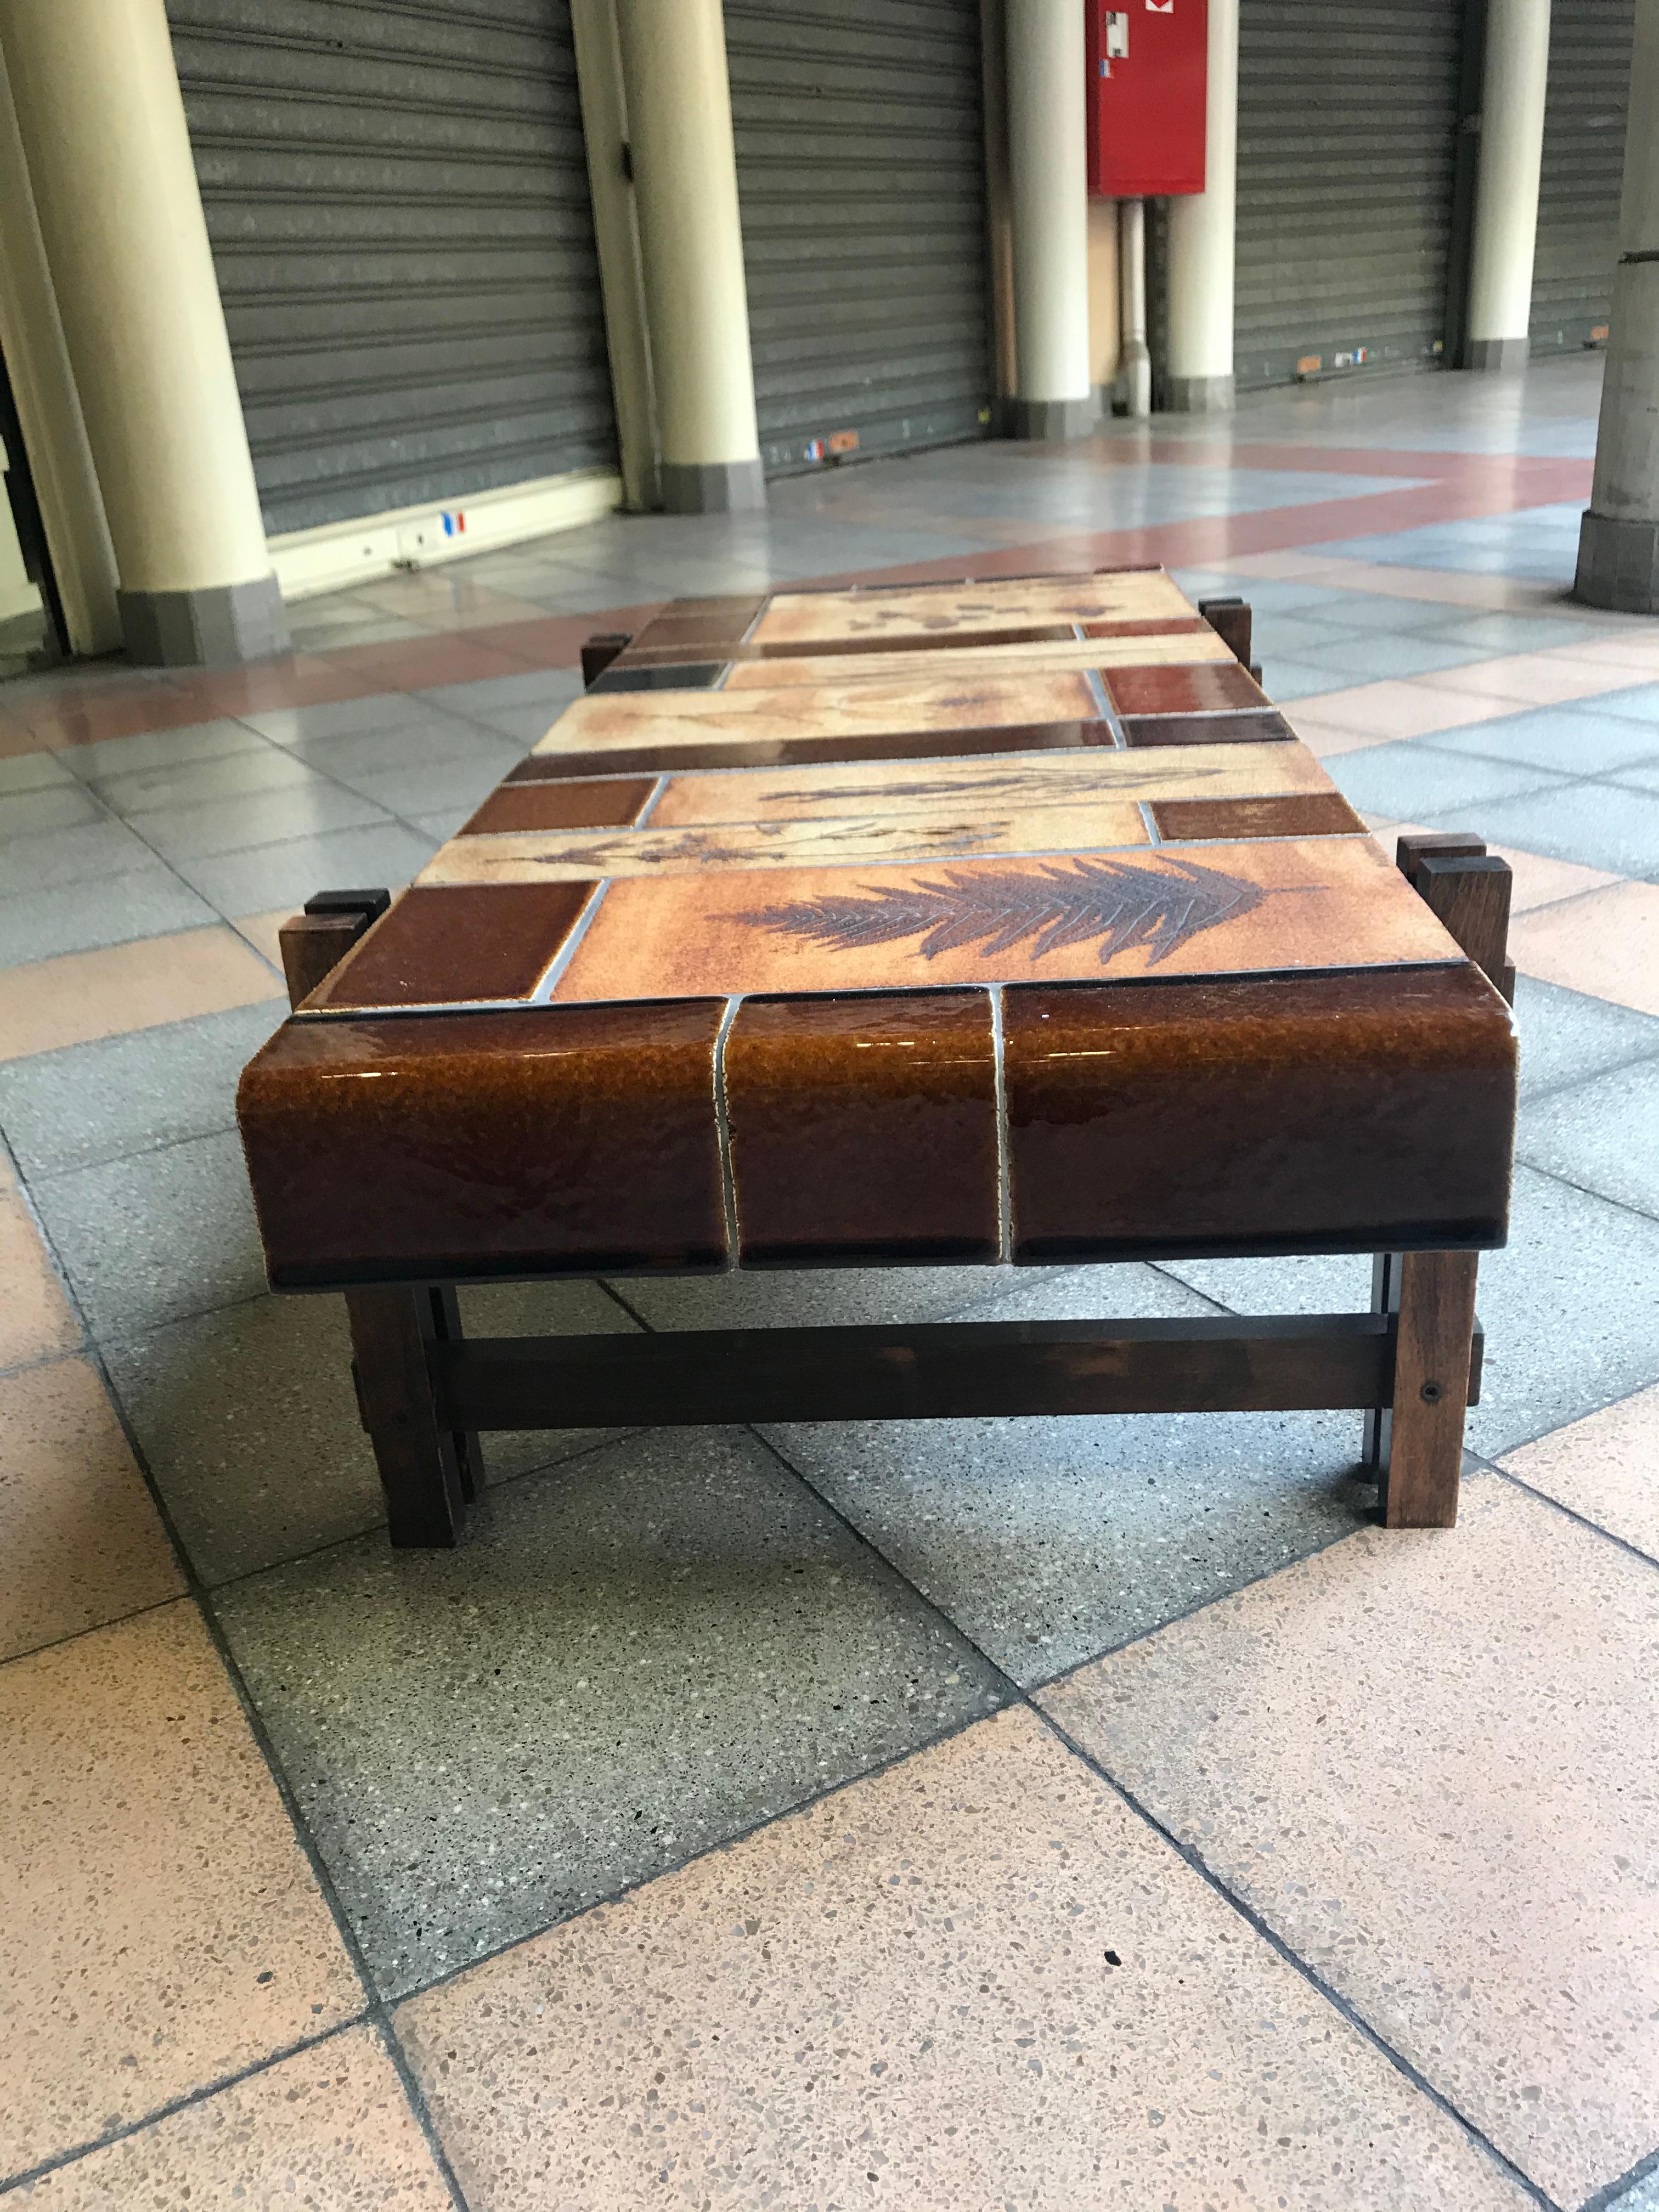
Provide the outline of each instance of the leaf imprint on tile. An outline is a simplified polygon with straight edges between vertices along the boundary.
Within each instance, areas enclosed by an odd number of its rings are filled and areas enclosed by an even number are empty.
[[[1196,861],[1161,855],[1156,866],[1090,858],[1024,870],[948,870],[941,879],[901,886],[865,884],[854,892],[748,911],[737,918],[772,932],[803,938],[831,951],[854,951],[917,935],[926,959],[976,944],[987,958],[1029,943],[1030,959],[1095,939],[1103,966],[1118,954],[1144,946],[1156,965],[1197,934],[1255,910],[1273,891]]]

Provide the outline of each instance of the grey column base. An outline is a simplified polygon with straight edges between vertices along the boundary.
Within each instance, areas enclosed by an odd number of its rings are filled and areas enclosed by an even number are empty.
[[[757,457],[747,460],[710,464],[677,464],[664,460],[659,472],[664,510],[671,514],[706,514],[763,510],[767,505],[766,484],[761,459]]]
[[[1605,610],[1646,615],[1659,613],[1659,520],[1623,520],[1602,516],[1588,510],[1583,517],[1574,597],[1580,602]]]
[[[1012,399],[1009,404],[1007,435],[1016,440],[1042,441],[1066,441],[1091,435],[1098,424],[1101,411],[1094,394],[1054,400]]]
[[[1164,396],[1164,411],[1176,413],[1205,414],[1234,411],[1236,404],[1235,378],[1231,374],[1224,375],[1187,377],[1170,376],[1167,379]]]
[[[235,665],[288,652],[290,642],[281,587],[275,574],[231,586],[169,591],[119,590],[118,600],[126,650],[132,661],[147,665],[209,666]]]
[[[1499,339],[1473,339],[1468,342],[1467,368],[1470,372],[1489,374],[1510,374],[1527,369],[1530,358],[1530,344],[1528,337],[1522,336]]]

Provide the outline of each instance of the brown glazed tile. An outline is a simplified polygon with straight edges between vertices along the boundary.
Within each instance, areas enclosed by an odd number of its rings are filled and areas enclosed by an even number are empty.
[[[1654,1567],[1498,1478],[1474,1478],[1455,1531],[1362,1531],[1041,1692],[1041,1703],[1177,1838],[1558,2205],[1595,2204],[1659,2140],[1659,1799],[1653,1783],[1659,1715]]]
[[[1058,623],[988,627],[982,629],[960,629],[944,634],[895,635],[875,640],[852,637],[744,646],[732,649],[733,661],[813,656],[859,656],[876,648],[883,652],[928,651],[969,646],[984,647],[1074,641],[1077,633],[1073,624]],[[1169,624],[1103,626],[1102,635],[1164,633]]]
[[[312,1007],[374,1008],[529,997],[592,896],[592,881],[486,886],[417,885],[404,892],[306,1003]]]
[[[78,1349],[82,1341],[80,1328],[46,1247],[21,1194],[14,1189],[0,1190],[0,1369],[20,1366]]]
[[[1005,998],[1005,1064],[1016,1259],[1109,1259],[1142,1252],[1335,1251],[1501,1244],[1507,1223],[1517,1055],[1509,1010],[1474,968],[1458,966],[1074,989],[1010,988]]]
[[[1240,711],[1222,713],[1155,714],[1127,716],[1122,724],[1126,742],[1131,748],[1235,743],[1292,742],[1297,733],[1277,711]]]
[[[577,781],[519,779],[515,776],[492,793],[458,834],[465,836],[525,831],[594,829],[633,824],[656,787],[654,780],[647,777]]]
[[[860,655],[855,664],[823,649],[799,656],[730,662],[724,680],[725,690],[782,690],[842,683],[901,680],[912,671],[918,679],[948,684],[956,675],[1009,678],[1080,670],[1125,672],[1235,668],[1249,688],[1247,695],[1229,689],[1194,698],[1194,704],[1262,704],[1263,698],[1209,624],[1200,624],[1197,631],[1127,638],[1063,639],[1011,645],[982,644],[975,640],[932,639],[923,651],[888,641]]]
[[[584,1009],[534,1007],[500,1013],[287,1023],[242,1075],[237,1108],[271,1280],[277,1288],[412,1279],[718,1267],[725,1258],[724,1206],[714,1096],[714,1046],[724,1008],[718,1002]]]
[[[648,657],[676,653],[680,659],[726,659],[727,649],[741,645],[768,604],[764,593],[682,599],[670,603],[635,634],[617,665],[625,665],[639,655]],[[696,649],[689,656],[684,649],[689,647]]]
[[[24,2185],[15,2202],[42,2212],[142,2212],[244,2208],[249,2212],[448,2212],[453,2203],[389,2057],[372,2029],[358,2026]]]
[[[1169,847],[1084,855],[974,857],[924,864],[726,870],[614,879],[550,994],[558,1002],[826,993],[1375,967],[1462,960],[1452,939],[1374,844],[1355,837],[1247,842],[1189,853]]]
[[[1229,799],[1153,800],[1151,808],[1160,837],[1171,842],[1210,841],[1258,837],[1302,837],[1364,834],[1364,823],[1339,792],[1327,793]]]
[[[747,1264],[994,1259],[999,1245],[999,1180],[995,1053],[988,994],[921,994],[743,1002],[726,1039],[723,1070],[741,1261]]]
[[[753,2212],[894,2206],[921,2212],[1527,2212],[1533,2201],[1099,1779],[1023,1710],[977,1725],[406,2002],[395,2021],[473,2212]]]
[[[880,649],[912,635],[948,642],[951,635],[1042,624],[1092,623],[1144,624],[1142,634],[1165,634],[1194,616],[1191,605],[1166,573],[1154,568],[1033,575],[919,585],[860,586],[836,590],[815,587],[775,592],[753,633],[757,642],[823,647],[846,639],[866,649]]]
[[[1115,745],[1113,725],[1103,717],[1085,720],[818,736],[724,737],[617,746],[601,750],[532,754],[509,773],[502,787],[574,775],[593,776],[621,772],[705,770],[866,761],[936,758]]]
[[[0,1552],[6,1562],[0,1581],[0,1659],[60,1639],[183,1593],[185,1583],[124,1434],[95,1371],[82,1358],[58,1359],[0,1379]]]
[[[362,1990],[197,1608],[183,1600],[9,1663],[0,1672],[0,1863],[7,1867],[4,2012],[9,2027],[6,2094],[0,2100],[0,2174],[17,2173],[114,2130],[341,2022],[362,2009]]]
[[[1230,656],[1208,664],[1109,667],[1100,677],[1121,717],[1264,708],[1270,705],[1261,688],[1239,663]]]

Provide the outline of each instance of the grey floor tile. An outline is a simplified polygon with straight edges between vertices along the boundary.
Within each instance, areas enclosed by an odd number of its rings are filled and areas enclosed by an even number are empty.
[[[1580,620],[1536,614],[1494,611],[1480,614],[1471,610],[1464,618],[1443,626],[1436,635],[1448,642],[1468,647],[1481,655],[1556,650],[1573,650],[1593,657],[1595,641],[1607,632]]]
[[[240,719],[223,719],[131,734],[65,748],[62,758],[80,779],[89,781],[191,762],[220,757],[240,751],[262,749],[258,732]]]
[[[415,696],[432,706],[488,724],[497,713],[545,706],[550,717],[580,695],[582,688],[579,669],[528,670],[522,674],[482,679],[438,688]]]
[[[95,780],[92,787],[108,807],[124,818],[137,818],[142,834],[148,834],[142,817],[160,811],[192,808],[257,793],[306,785],[309,776],[306,767],[279,748],[260,741],[255,747],[210,758],[164,764]]]
[[[1531,1165],[1659,1219],[1659,1057],[1639,1061],[1551,1093],[1548,1097],[1528,1103],[1522,1114],[1517,1138],[1517,1155]]]
[[[736,1272],[726,1275],[619,1279],[615,1290],[654,1329],[705,1329],[878,1324],[937,1320],[1005,1294],[1034,1278],[1058,1271],[964,1266]]]
[[[1274,702],[1284,704],[1310,699],[1347,687],[1345,679],[1328,667],[1302,660],[1285,659],[1273,656],[1262,659],[1263,682]]]
[[[544,736],[564,711],[568,702],[562,700],[556,703],[514,707],[506,706],[492,710],[488,719],[488,728],[511,741],[520,756]]]
[[[1564,778],[1548,775],[1536,767],[1439,750],[1419,739],[1386,744],[1336,757],[1326,764],[1344,794],[1363,811],[1395,820],[1427,822],[1433,814],[1477,805],[1482,810],[1477,829],[1490,841],[1523,844],[1522,838],[1504,838],[1493,823],[1495,810],[1515,794],[1539,794],[1536,803],[1545,810],[1553,806],[1568,787]]]
[[[467,759],[500,761],[502,773],[515,762],[521,750],[510,740],[463,717],[422,708],[419,719],[373,730],[351,732],[294,741],[293,750],[310,766],[342,781]]]
[[[0,968],[186,929],[216,921],[216,911],[146,848],[143,866],[93,879],[60,884],[21,896],[0,898]]]
[[[1540,1096],[1569,1083],[1578,1083],[1637,1059],[1659,1057],[1659,1019],[1522,975],[1517,977],[1515,1011],[1521,1043],[1521,1085],[1522,1097]]]
[[[275,997],[267,1002],[145,1030],[0,1065],[0,1122],[25,1177],[32,1181],[233,1127],[235,1090],[241,1069],[287,1012],[286,1000]]]
[[[780,1449],[917,1586],[1008,1673],[1028,1686],[1131,1638],[1352,1531],[1375,1498],[1353,1476],[1361,1448],[1358,1416],[1280,1414],[1030,1419],[791,1426],[770,1431]],[[1148,1267],[1077,1270],[980,1310],[975,1318],[1060,1318],[1102,1314],[1210,1314],[1214,1306]]]
[[[1481,658],[1477,647],[1449,642],[1438,634],[1419,635],[1397,632],[1374,632],[1327,648],[1306,651],[1299,657],[1312,665],[1328,666],[1347,684],[1425,676]]]
[[[418,817],[441,809],[470,812],[488,796],[521,756],[519,747],[503,746],[504,757],[471,753],[459,757],[378,770],[341,779],[351,788],[401,818]]]
[[[71,779],[40,788],[0,793],[0,846],[19,839],[106,820],[106,811],[94,795]],[[10,854],[0,859],[0,868],[9,866]]]
[[[637,1327],[598,1284],[575,1281],[471,1285],[459,1291],[464,1333],[475,1337],[560,1336],[635,1333]],[[588,1449],[623,1431],[537,1431],[489,1432],[481,1439],[488,1482],[507,1481]]]
[[[1548,708],[1497,719],[1435,736],[1436,748],[1532,765],[1551,772],[1576,776],[1622,772],[1626,767],[1659,755],[1659,731],[1651,726],[1598,714],[1594,704],[1571,708]]]
[[[432,710],[404,691],[398,690],[320,704],[258,711],[245,717],[248,728],[282,745],[304,750],[309,744],[349,734],[416,726],[428,717]]]
[[[179,863],[179,872],[222,915],[233,916],[268,912],[283,904],[300,904],[320,890],[343,885],[395,888],[409,881],[430,858],[437,842],[398,823],[387,823]]]
[[[124,823],[106,818],[76,826],[42,831],[15,842],[5,854],[3,880],[8,897],[97,881],[154,866],[155,855],[152,848]]]
[[[101,1340],[146,1330],[164,1322],[253,1296],[264,1288],[264,1270],[240,1140],[234,1132],[206,1136],[41,1180],[32,1186],[35,1201],[94,1335]]]
[[[1606,2207],[1606,2212],[1659,2212],[1659,2168],[1654,2168],[1626,2191],[1611,2201]]]
[[[398,1994],[649,1875],[994,1706],[994,1680],[757,1442],[741,1432],[690,1431],[631,1438],[492,1494],[467,1542],[454,1553],[394,1555],[379,1534],[221,1592],[220,1619],[381,1989]]]
[[[1659,684],[1647,684],[1627,690],[1600,695],[1594,702],[1594,709],[1602,714],[1644,723],[1650,726],[1659,725]]]
[[[382,809],[361,795],[302,768],[301,781],[283,789],[262,791],[142,816],[136,826],[143,836],[165,858],[173,861],[200,860],[386,821]]]
[[[0,793],[9,794],[43,790],[57,786],[71,785],[76,781],[57,751],[44,749],[0,759]]]
[[[1620,767],[1611,774],[1608,780],[1620,786],[1626,786],[1650,792],[1659,793],[1659,756]]]
[[[264,1297],[116,1340],[102,1347],[112,1382],[197,1572],[210,1585],[251,1573],[384,1524],[384,1506],[379,1480],[355,1404],[343,1302],[333,1296]]]
[[[1659,795],[1602,781],[1587,781],[1562,787],[1483,800],[1476,829],[1490,842],[1626,875],[1659,874]],[[1426,810],[1417,816],[1399,815],[1438,827]]]

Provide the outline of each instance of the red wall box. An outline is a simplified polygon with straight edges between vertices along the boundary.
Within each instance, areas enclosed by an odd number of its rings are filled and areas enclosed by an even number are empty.
[[[1123,0],[1115,7],[1086,0],[1089,190],[1092,194],[1123,198],[1202,192],[1205,184],[1206,106],[1207,0]]]

